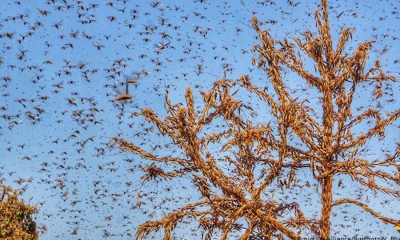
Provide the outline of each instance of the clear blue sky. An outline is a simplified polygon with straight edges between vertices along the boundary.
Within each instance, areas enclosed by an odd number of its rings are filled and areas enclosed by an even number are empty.
[[[271,35],[279,39],[300,37],[300,31],[309,30],[316,32],[313,14],[319,3],[306,1],[291,6],[288,1],[214,1],[208,0],[186,1],[85,1],[56,1],[3,0],[0,15],[0,57],[0,178],[15,188],[25,189],[24,198],[39,206],[38,225],[46,225],[48,230],[40,239],[100,239],[109,232],[111,239],[129,239],[129,234],[133,236],[138,225],[146,220],[145,215],[154,212],[154,221],[166,213],[178,205],[171,202],[161,205],[162,199],[180,199],[181,203],[196,197],[195,193],[180,187],[170,192],[169,183],[148,184],[141,187],[140,180],[139,157],[110,148],[109,138],[119,135],[148,149],[154,148],[163,141],[136,134],[144,131],[143,119],[131,118],[130,113],[140,108],[150,107],[160,114],[164,113],[163,101],[166,88],[175,103],[182,101],[185,88],[192,87],[196,90],[209,88],[218,77],[222,78],[224,70],[228,70],[227,77],[235,79],[246,73],[258,84],[268,83],[266,75],[251,65],[251,47],[258,42],[250,21],[254,14],[263,23],[262,28],[270,29]],[[336,40],[341,27],[348,26],[355,28],[349,51],[359,42],[376,38],[376,43],[370,57],[371,61],[379,57],[384,70],[399,76],[400,51],[399,46],[399,1],[329,1],[332,34]],[[362,236],[396,235],[394,227],[377,223],[364,214],[353,228],[346,228],[346,234],[355,235],[356,231]],[[124,79],[138,75],[140,84],[129,88],[134,99],[123,105],[112,101],[118,92],[124,92]],[[399,201],[384,205],[377,199],[377,210],[397,217]],[[156,201],[134,209],[139,191],[147,192]],[[370,143],[374,155],[381,156],[377,143]],[[334,231],[342,232],[340,220],[333,220]],[[179,233],[190,237],[190,232],[180,228]],[[400,141],[395,131],[387,136]],[[189,188],[191,183],[187,180],[178,183]],[[356,100],[363,103],[363,93]],[[399,93],[398,84],[393,93]],[[267,116],[260,113],[261,120]],[[302,87],[294,83],[293,88]]]

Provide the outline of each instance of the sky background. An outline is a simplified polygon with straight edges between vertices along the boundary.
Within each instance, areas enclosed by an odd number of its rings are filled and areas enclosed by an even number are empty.
[[[110,138],[119,136],[158,153],[167,141],[145,132],[152,132],[142,118],[133,118],[131,113],[148,106],[161,115],[165,114],[164,105],[164,94],[167,90],[174,103],[183,102],[186,87],[192,87],[196,95],[196,103],[200,102],[198,91],[209,89],[213,82],[227,73],[227,78],[236,79],[241,75],[249,75],[253,82],[261,86],[269,83],[266,75],[251,64],[251,58],[256,56],[250,49],[259,42],[251,25],[251,18],[254,14],[262,24],[261,28],[270,30],[270,34],[277,39],[300,37],[301,30],[316,32],[313,14],[319,2],[307,1],[288,3],[291,1],[213,1],[209,0],[187,1],[56,1],[2,0],[0,15],[0,177],[8,184],[23,191],[23,197],[38,206],[40,212],[37,218],[38,225],[49,229],[40,239],[128,239],[135,234],[137,227],[151,215],[155,221],[181,204],[199,196],[190,189],[190,179],[184,179],[173,184],[166,182],[141,185],[140,158],[111,147]],[[348,52],[352,52],[359,42],[376,39],[370,58],[372,64],[378,57],[384,70],[399,78],[400,51],[399,45],[399,1],[350,1],[328,1],[332,35],[335,41],[344,26],[354,27],[353,40],[349,42]],[[355,209],[338,210],[337,215],[342,216],[343,210],[359,219],[343,232],[343,218],[333,218],[334,233],[365,236],[397,236],[393,226],[381,224]],[[112,101],[118,94],[124,92],[124,81],[129,78],[139,78],[139,84],[129,89],[134,98],[126,103]],[[383,198],[376,198],[377,210],[392,217],[399,216],[399,200],[382,204]],[[372,141],[367,143],[372,158],[382,156],[382,143]],[[294,89],[304,87],[305,83],[299,80],[297,76],[287,73],[286,77]],[[357,104],[372,104],[364,96],[370,94],[371,88],[357,94]],[[381,102],[389,110],[397,106],[398,83],[393,90],[394,102]],[[189,238],[193,231],[181,228],[176,231],[180,237]],[[394,142],[399,141],[397,127],[386,134]],[[254,121],[265,121],[269,114],[262,109]],[[138,208],[138,193],[144,194],[146,201]],[[245,100],[257,106],[257,101],[243,95]],[[155,233],[152,237],[159,239],[162,233]],[[343,191],[351,196],[356,193]]]

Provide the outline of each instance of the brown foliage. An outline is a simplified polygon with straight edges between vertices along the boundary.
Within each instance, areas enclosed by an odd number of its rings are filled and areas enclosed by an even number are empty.
[[[21,240],[34,240],[38,239],[38,234],[36,228],[36,224],[34,220],[33,222],[32,216],[38,213],[36,207],[26,204],[18,199],[19,195],[17,190],[13,190],[11,187],[3,185],[3,184],[0,180],[0,239],[7,239],[12,240],[16,239]]]
[[[162,120],[150,109],[144,109],[138,114],[157,127],[161,135],[169,137],[185,157],[157,156],[121,138],[112,138],[112,142],[118,144],[121,150],[128,151],[154,163],[174,165],[178,168],[168,172],[154,165],[143,167],[146,174],[142,180],[169,179],[188,175],[203,198],[197,202],[188,204],[166,215],[163,219],[142,224],[137,231],[137,238],[142,239],[151,232],[163,228],[165,232],[164,239],[170,239],[172,230],[185,218],[194,219],[204,231],[205,239],[210,239],[218,231],[222,239],[226,239],[234,231],[241,233],[240,239],[248,239],[252,236],[265,239],[289,237],[296,240],[306,230],[323,239],[328,239],[331,234],[330,218],[334,207],[345,204],[359,207],[383,222],[395,225],[400,221],[383,216],[359,198],[355,199],[335,197],[333,182],[342,176],[346,176],[366,189],[398,199],[400,195],[397,189],[400,182],[398,160],[400,152],[400,145],[383,159],[373,160],[367,159],[360,153],[367,141],[377,137],[384,139],[384,131],[400,117],[400,109],[383,115],[378,109],[370,108],[354,114],[354,96],[357,86],[366,83],[376,86],[373,95],[377,100],[383,96],[382,86],[396,80],[382,71],[379,63],[367,71],[366,66],[369,51],[373,42],[362,42],[352,55],[345,55],[346,42],[352,37],[352,30],[343,28],[335,50],[332,43],[328,19],[327,2],[322,0],[322,17],[317,10],[315,16],[318,33],[303,32],[303,39],[295,38],[293,44],[287,39],[277,40],[270,36],[268,30],[261,30],[256,17],[251,20],[262,44],[254,46],[253,51],[260,55],[252,62],[265,72],[273,88],[274,94],[253,84],[248,76],[241,76],[238,80],[218,79],[209,92],[200,92],[205,105],[197,112],[192,91],[189,87],[185,92],[186,105],[173,105],[166,93],[166,107],[169,114]],[[289,196],[289,190],[294,188],[298,192],[310,188],[310,184],[300,185],[298,169],[307,169],[316,183],[316,193],[320,194],[320,215],[317,219],[305,216],[298,203],[275,197],[274,192],[280,189]],[[319,96],[322,112],[314,111],[307,98],[295,98],[282,77],[282,68],[289,69],[300,76]],[[252,123],[251,118],[257,114],[251,106],[235,98],[237,92],[247,92],[258,97],[270,111],[273,120],[269,123]],[[359,134],[353,133],[353,128],[373,119],[374,125]],[[307,56],[315,62],[314,72],[305,69],[301,56]],[[209,149],[210,145],[219,145],[219,149],[215,151]],[[214,122],[221,123],[219,128],[215,128]],[[380,185],[381,180],[389,184]]]

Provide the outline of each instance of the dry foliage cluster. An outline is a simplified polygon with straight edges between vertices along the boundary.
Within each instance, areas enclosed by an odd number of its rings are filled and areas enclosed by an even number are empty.
[[[11,187],[3,185],[3,184],[0,180],[0,239],[5,239],[12,240],[16,239],[21,240],[35,240],[39,238],[39,236],[36,230],[36,222],[32,219],[33,215],[38,213],[36,207],[26,204],[22,201],[18,199],[19,195],[17,190],[13,190]]]
[[[166,107],[169,114],[162,120],[150,109],[144,109],[139,114],[158,128],[159,133],[170,138],[185,158],[168,155],[159,156],[121,138],[112,138],[112,142],[118,145],[121,150],[135,154],[153,163],[143,167],[145,173],[143,180],[169,179],[190,176],[193,186],[201,193],[202,199],[179,208],[157,221],[147,221],[138,228],[136,237],[141,240],[150,233],[164,228],[164,239],[170,239],[174,228],[186,218],[195,220],[203,231],[204,239],[213,239],[214,233],[226,240],[234,232],[241,235],[239,239],[269,239],[273,237],[297,239],[307,231],[322,239],[328,239],[332,233],[330,219],[334,208],[343,205],[357,206],[383,222],[394,225],[400,224],[399,220],[383,216],[361,199],[335,197],[334,179],[348,175],[348,179],[373,192],[399,199],[399,164],[400,144],[383,159],[372,160],[364,158],[359,152],[371,138],[385,139],[385,129],[400,117],[400,110],[384,114],[377,109],[367,108],[357,114],[353,114],[353,98],[359,85],[366,83],[376,86],[373,95],[377,100],[383,96],[383,86],[397,80],[382,71],[378,60],[373,68],[366,70],[366,62],[373,42],[362,42],[351,55],[344,55],[347,41],[353,36],[349,28],[343,28],[336,48],[333,47],[328,18],[327,1],[322,0],[322,12],[314,12],[318,33],[304,32],[302,39],[295,38],[292,44],[287,38],[282,41],[274,39],[267,30],[261,30],[256,18],[252,18],[252,25],[259,35],[261,43],[252,49],[260,55],[252,62],[266,73],[275,93],[271,94],[254,84],[248,76],[241,76],[238,80],[218,79],[209,92],[200,92],[205,105],[197,112],[192,91],[189,87],[185,92],[186,105],[173,105],[166,94]],[[314,111],[306,99],[294,98],[282,76],[282,68],[289,69],[296,73],[313,89],[318,91],[322,107],[322,113]],[[320,216],[315,218],[307,217],[297,202],[274,197],[274,189],[288,190],[297,188],[296,192],[308,190],[320,194]],[[245,91],[258,97],[271,114],[273,123],[253,124],[251,120],[246,118],[244,112],[254,113],[253,107],[236,98],[237,91]],[[299,179],[299,169],[307,169],[316,184],[317,191],[311,190],[310,185],[301,186]],[[315,62],[314,72],[305,69],[301,56],[307,56]],[[367,121],[373,122],[372,126],[361,133],[354,133],[353,129]],[[214,121],[223,123],[221,128],[213,128],[213,132],[206,131]],[[162,163],[176,166],[176,170],[168,171],[162,167]],[[211,144],[220,146],[219,151],[208,150]]]

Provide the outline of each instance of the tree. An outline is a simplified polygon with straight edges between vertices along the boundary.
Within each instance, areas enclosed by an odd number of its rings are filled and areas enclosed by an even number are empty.
[[[269,82],[265,87],[257,87],[248,76],[241,76],[238,80],[218,79],[209,92],[201,92],[203,106],[197,111],[192,91],[189,87],[185,92],[186,106],[182,104],[173,105],[166,93],[166,107],[168,114],[162,119],[150,109],[144,109],[137,113],[150,123],[155,125],[161,135],[170,138],[177,154],[159,156],[121,138],[110,139],[122,150],[135,154],[153,163],[142,167],[144,172],[143,181],[189,177],[194,187],[200,192],[202,197],[199,201],[188,204],[170,213],[158,221],[147,221],[138,228],[136,238],[141,239],[153,231],[164,228],[164,239],[170,239],[173,229],[186,218],[196,221],[204,231],[206,239],[211,239],[214,234],[220,234],[222,239],[227,239],[230,234],[236,233],[241,235],[240,239],[269,239],[273,236],[281,238],[285,236],[295,239],[308,232],[322,239],[328,239],[331,235],[331,219],[334,208],[356,206],[387,224],[398,225],[400,221],[382,215],[367,203],[372,198],[384,195],[396,200],[400,198],[398,187],[400,182],[399,143],[392,143],[382,159],[367,159],[368,141],[389,142],[384,132],[389,130],[400,116],[399,108],[384,114],[381,105],[375,107],[355,101],[356,93],[362,92],[364,96],[370,87],[374,87],[371,100],[376,103],[388,96],[383,89],[391,89],[391,83],[396,81],[395,77],[386,75],[381,68],[379,60],[368,70],[367,58],[374,41],[361,42],[352,54],[345,53],[347,43],[352,36],[352,29],[342,28],[335,50],[332,40],[328,16],[328,0],[321,0],[322,11],[315,11],[317,34],[310,31],[302,32],[302,38],[278,40],[273,38],[267,30],[262,30],[256,18],[252,19],[253,28],[257,31],[261,44],[254,46],[253,50],[259,56],[252,61],[267,74]],[[308,216],[305,206],[292,195],[309,192],[320,197],[319,216]],[[257,123],[257,112],[252,105],[239,100],[245,91],[260,99],[264,105],[258,109],[269,109],[271,121]],[[312,92],[312,98],[291,90],[282,72],[289,70],[297,74],[308,86],[303,92]],[[369,195],[364,201],[361,194],[355,198],[339,195],[344,180],[359,184],[358,188]],[[306,70],[311,60],[314,64],[314,70]],[[301,179],[300,173],[305,173],[307,178]]]
[[[18,199],[19,195],[18,191],[11,188],[11,187],[3,185],[2,181],[0,181],[0,239],[8,239],[35,240],[39,238],[39,235],[36,229],[36,222],[32,219],[33,215],[38,213],[36,207],[26,204]]]

